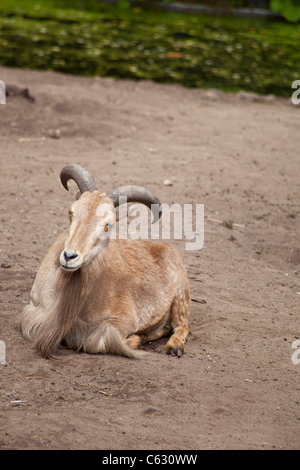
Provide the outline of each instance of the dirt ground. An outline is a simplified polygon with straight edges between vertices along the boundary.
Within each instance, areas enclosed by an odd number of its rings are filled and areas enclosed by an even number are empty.
[[[296,449],[300,447],[300,365],[291,361],[298,353],[291,345],[300,337],[299,310],[300,305],[299,108],[287,100],[242,93],[226,94],[216,90],[194,90],[172,85],[69,76],[57,73],[28,71],[0,67],[0,79],[11,85],[28,88],[35,99],[34,104],[21,96],[8,96],[6,104],[0,106],[1,157],[0,184],[1,235],[0,262],[1,297],[0,338],[6,345],[6,365],[0,365],[0,449],[109,449],[113,450]],[[22,338],[15,325],[23,308],[27,303],[36,272],[51,243],[68,224],[67,210],[76,192],[75,185],[68,194],[60,183],[59,174],[63,165],[76,162],[90,171],[101,189],[107,190],[121,184],[133,183],[145,186],[154,192],[162,202],[205,204],[205,240],[202,250],[187,251],[184,240],[171,240],[182,255],[190,281],[192,302],[189,339],[183,358],[176,358],[165,354],[166,338],[143,347],[151,353],[142,361],[115,356],[79,354],[65,349],[56,361],[44,359]],[[163,185],[166,179],[173,181],[171,186]]]

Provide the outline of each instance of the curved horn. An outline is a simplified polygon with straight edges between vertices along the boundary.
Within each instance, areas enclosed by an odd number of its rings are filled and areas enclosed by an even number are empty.
[[[121,186],[114,189],[106,193],[106,196],[110,198],[114,202],[114,206],[117,207],[123,202],[119,200],[122,197],[127,198],[126,202],[136,202],[144,204],[152,210],[154,217],[152,223],[154,223],[161,217],[162,211],[160,200],[144,187],[132,185],[126,186]],[[151,207],[155,204],[155,208]]]
[[[68,184],[69,179],[73,179],[76,183],[81,193],[87,191],[91,192],[97,189],[97,187],[93,177],[85,170],[80,166],[75,164],[71,164],[63,168],[60,174],[60,178],[63,186],[69,191]]]

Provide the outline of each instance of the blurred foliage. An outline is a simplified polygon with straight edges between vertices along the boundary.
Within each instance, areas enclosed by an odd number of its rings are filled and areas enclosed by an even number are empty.
[[[291,22],[295,22],[295,23],[300,21],[300,1],[298,0],[271,0],[270,3],[270,7],[274,12],[281,13],[285,18],[287,20]]]
[[[179,3],[186,4],[196,4],[207,5],[217,7],[221,7],[225,9],[233,8],[238,7],[258,7],[265,8],[268,6],[269,0],[119,0],[118,3],[130,5],[135,4],[139,4],[143,5],[148,4],[152,4],[154,5],[161,2],[166,3],[171,3],[175,1]]]
[[[284,96],[291,96],[291,82],[300,78],[299,51],[300,26],[287,24],[283,21],[252,20],[150,11],[144,11],[139,8],[124,9],[110,6],[94,0],[19,0],[13,4],[10,0],[2,0],[0,8],[0,64],[9,66],[45,70],[52,70],[88,76],[96,75],[132,79],[149,79],[166,83],[178,83],[190,87],[217,88],[230,91],[244,90],[259,93],[272,93]]]

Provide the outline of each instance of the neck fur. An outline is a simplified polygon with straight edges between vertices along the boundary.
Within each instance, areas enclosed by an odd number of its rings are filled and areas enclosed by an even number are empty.
[[[97,279],[101,276],[104,268],[104,264],[102,256],[97,255],[88,266],[82,267],[72,273],[65,272],[58,265],[58,277],[56,285],[57,298],[53,305],[52,309],[47,316],[44,322],[40,325],[35,342],[35,347],[41,352],[43,356],[49,358],[54,356],[62,340],[70,330],[74,322],[80,315]]]

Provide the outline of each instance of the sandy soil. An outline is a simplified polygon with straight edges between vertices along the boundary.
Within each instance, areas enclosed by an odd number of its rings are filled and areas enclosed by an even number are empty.
[[[6,344],[6,365],[0,365],[0,449],[144,449],[148,450],[237,449],[297,449],[300,444],[300,365],[292,362],[293,342],[300,337],[299,312],[300,299],[299,192],[299,108],[282,99],[244,94],[227,94],[214,90],[192,90],[149,82],[116,81],[111,79],[74,77],[56,73],[27,71],[0,67],[0,79],[11,85],[26,86],[35,98],[34,104],[21,96],[11,96],[0,108],[1,153],[0,190],[1,227],[0,270],[1,287],[0,340]],[[181,253],[188,273],[193,301],[190,318],[190,332],[186,353],[181,359],[165,355],[166,338],[145,346],[150,355],[141,361],[106,355],[97,356],[64,351],[57,361],[43,359],[20,335],[14,324],[27,301],[36,272],[51,242],[68,224],[67,209],[77,190],[67,193],[59,181],[60,169],[68,163],[78,163],[91,172],[100,188],[107,190],[121,184],[134,183],[148,187],[165,203],[203,203],[205,208],[205,241],[202,250],[186,251],[184,239],[171,241]],[[221,225],[220,221],[233,221],[232,228]],[[164,179],[171,179],[172,186],[164,186]],[[59,129],[60,138],[55,138],[54,129]]]

